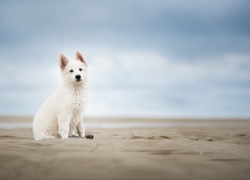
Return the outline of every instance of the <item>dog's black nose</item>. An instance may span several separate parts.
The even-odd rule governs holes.
[[[81,78],[81,75],[77,75],[74,77],[78,80],[82,79]]]

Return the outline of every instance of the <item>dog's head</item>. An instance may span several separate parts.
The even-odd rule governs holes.
[[[87,63],[80,52],[78,50],[75,55],[75,60],[69,60],[67,56],[66,55],[62,53],[60,54],[59,63],[60,68],[62,73],[62,77],[64,81],[71,84],[72,83],[76,85],[78,84],[78,85],[83,83],[86,82],[87,78]]]

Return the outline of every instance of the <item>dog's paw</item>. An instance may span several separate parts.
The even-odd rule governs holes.
[[[86,135],[84,136],[88,139],[94,139],[94,135]]]
[[[61,139],[68,139],[68,135],[67,134],[63,134],[58,137]]]
[[[78,132],[78,134],[80,138],[84,138],[85,140],[85,133]]]

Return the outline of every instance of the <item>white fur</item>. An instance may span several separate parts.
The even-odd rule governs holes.
[[[66,55],[60,53],[59,63],[61,71],[62,77],[62,82],[58,89],[49,97],[45,101],[38,110],[34,117],[33,124],[33,131],[34,139],[37,140],[52,138],[58,138],[67,139],[76,129],[79,136],[85,138],[85,128],[83,123],[82,118],[84,112],[86,101],[87,70],[87,64],[83,57],[78,50],[76,53],[76,60],[69,61]],[[76,75],[81,75],[81,81],[77,81]],[[70,72],[71,69],[74,72]],[[82,69],[80,72],[80,68]]]

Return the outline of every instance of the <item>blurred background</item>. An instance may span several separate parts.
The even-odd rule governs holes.
[[[246,118],[250,118],[250,1],[246,0],[175,0],[171,1],[163,0],[135,0],[119,1],[115,0],[71,1],[62,0],[48,1],[13,1],[1,0],[0,6],[0,115],[33,115],[44,99],[52,93],[60,83],[60,75],[58,63],[59,52],[64,52],[72,59],[76,50],[80,50],[89,64],[89,102],[87,108],[87,116],[100,117],[167,117]]]

